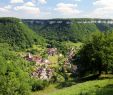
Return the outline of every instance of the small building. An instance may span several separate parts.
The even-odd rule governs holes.
[[[29,61],[32,61],[33,56],[29,53],[24,57],[24,58]]]
[[[48,68],[43,67],[39,67],[33,72],[32,73],[32,77],[33,77],[43,80],[47,80],[51,79],[51,78],[53,75],[53,70],[52,69],[48,67]]]
[[[37,56],[33,56],[32,61],[36,62],[37,63],[42,63],[42,58]]]
[[[38,65],[47,64],[48,65],[52,63],[47,59],[43,59],[42,57],[38,56],[34,56],[29,53],[24,57],[24,58],[29,61],[31,62],[35,62],[37,66]]]
[[[58,51],[57,52],[57,48],[48,48],[47,52],[49,56],[52,56],[56,55]]]

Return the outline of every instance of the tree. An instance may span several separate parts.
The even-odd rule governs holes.
[[[97,33],[99,32],[95,33],[96,34],[92,35],[91,39],[87,41],[87,42],[79,52],[78,57],[76,57],[75,61],[77,62],[78,66],[78,71],[80,75],[93,74],[98,74],[98,76],[101,75],[102,71],[108,72],[108,71],[112,70],[113,62],[112,63],[113,55],[113,33]]]

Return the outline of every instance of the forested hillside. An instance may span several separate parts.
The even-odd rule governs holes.
[[[113,24],[109,21],[111,20],[107,21],[108,20],[104,21],[104,19],[101,19],[99,22],[99,19],[96,19],[96,22],[91,19],[59,19],[47,20],[31,20],[27,19],[29,20],[23,20],[24,24],[25,23],[38,34],[50,40],[65,41],[67,41],[68,40],[73,42],[82,41],[91,34],[93,33],[91,32],[102,31],[100,32],[109,31],[113,30]],[[86,20],[88,21],[86,22],[85,20]]]
[[[36,34],[36,33],[29,29],[25,24],[21,22],[22,21],[16,18],[0,18],[0,44],[1,42],[3,43],[7,43],[14,47],[16,49],[20,49],[29,47],[33,45],[34,44],[42,44],[44,41],[45,40],[41,37],[37,35]]]

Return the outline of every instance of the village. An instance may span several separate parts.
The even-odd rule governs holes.
[[[31,77],[34,77],[38,79],[45,80],[50,80],[52,77],[54,73],[54,69],[55,67],[54,66],[59,64],[59,61],[61,60],[58,60],[63,58],[63,55],[58,52],[57,48],[48,48],[46,52],[48,56],[47,58],[42,58],[41,56],[30,54],[32,53],[27,53],[24,57],[24,59],[30,62],[34,62],[35,63],[35,67],[31,75]],[[67,58],[64,58],[62,63],[64,68],[65,68],[66,71],[67,66],[71,67],[72,65],[71,66],[71,61],[75,53],[75,51],[73,47],[70,51],[70,52],[67,53]],[[53,56],[58,56],[57,62],[55,63],[54,63],[51,61],[50,61],[49,57],[55,57]],[[76,65],[75,68],[77,69]]]

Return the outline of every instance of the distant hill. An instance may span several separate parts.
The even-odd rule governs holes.
[[[34,44],[41,44],[45,41],[44,40],[43,38],[39,36],[25,25],[20,19],[14,18],[0,18],[0,43],[7,43],[14,47],[16,49],[21,49],[30,47]]]
[[[113,29],[113,20],[109,19],[91,19],[85,18],[87,19],[82,18],[80,19],[58,19],[42,20],[25,19],[22,21],[26,24],[39,35],[40,35],[50,40],[67,41],[67,40],[75,42],[79,41],[83,41],[86,38],[91,34],[94,32],[99,31],[103,32],[106,31],[112,31]]]

